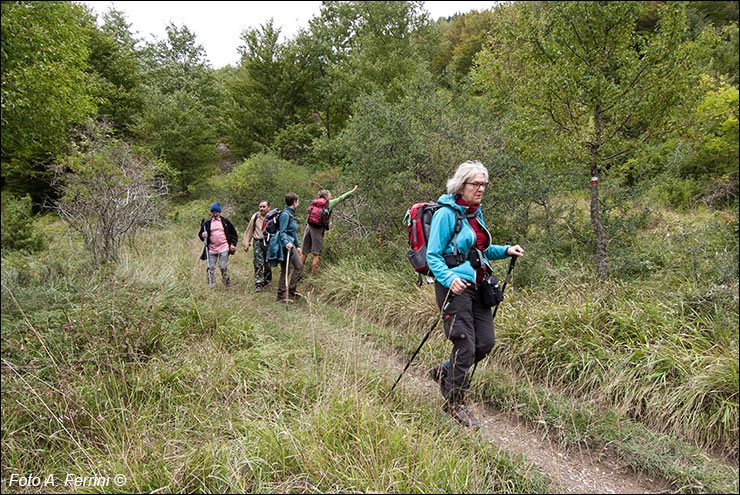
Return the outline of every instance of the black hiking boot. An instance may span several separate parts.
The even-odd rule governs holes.
[[[304,298],[304,296],[300,293],[299,293],[294,290],[290,291],[289,292],[289,297],[295,300]]]
[[[443,410],[446,412],[454,419],[462,425],[469,428],[479,429],[481,425],[478,419],[473,414],[464,404],[456,404],[448,402],[444,403]]]

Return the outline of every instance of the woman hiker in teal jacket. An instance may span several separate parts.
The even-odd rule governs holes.
[[[437,202],[446,206],[436,211],[432,219],[427,247],[427,263],[435,278],[435,293],[437,304],[441,309],[449,301],[443,316],[445,336],[453,342],[453,347],[449,360],[432,368],[429,375],[440,383],[440,389],[445,401],[444,410],[465,426],[478,427],[478,421],[464,405],[464,397],[469,385],[468,374],[473,365],[484,358],[493,347],[495,340],[491,307],[484,304],[480,299],[481,282],[486,272],[490,270],[490,260],[497,260],[512,256],[521,256],[525,253],[519,245],[494,245],[481,213],[481,201],[488,184],[488,171],[480,162],[465,162],[459,166],[455,174],[447,183],[447,194],[442,195]],[[463,222],[457,237],[454,234],[457,221]]]
[[[297,234],[297,228],[295,218],[295,212],[300,200],[297,194],[291,192],[286,194],[285,199],[286,206],[280,214],[278,222],[278,232],[272,236],[268,247],[267,260],[274,266],[280,264],[281,268],[278,287],[277,301],[293,302],[294,298],[302,295],[296,292],[297,284],[302,274],[303,266],[300,256],[301,252]],[[289,270],[289,264],[294,265],[288,287],[286,287],[286,270]]]

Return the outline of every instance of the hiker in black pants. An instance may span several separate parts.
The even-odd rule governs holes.
[[[440,383],[440,389],[445,401],[444,410],[464,426],[478,427],[478,421],[464,405],[465,394],[469,387],[469,373],[474,364],[485,358],[493,347],[495,340],[491,305],[486,303],[484,277],[491,272],[490,260],[502,259],[511,256],[521,256],[525,253],[519,245],[493,245],[491,237],[482,216],[481,201],[488,184],[488,171],[480,162],[465,162],[459,166],[455,174],[447,183],[447,192],[436,201],[444,206],[434,213],[428,240],[426,260],[435,278],[435,292],[437,304],[441,308],[449,301],[443,316],[445,336],[454,343],[449,360],[432,368],[429,375]],[[462,222],[461,229],[454,235],[457,222]]]

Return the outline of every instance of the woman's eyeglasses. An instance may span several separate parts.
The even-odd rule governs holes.
[[[484,190],[488,187],[488,182],[481,183],[473,182],[466,182],[464,183],[473,186],[475,189],[480,190]]]

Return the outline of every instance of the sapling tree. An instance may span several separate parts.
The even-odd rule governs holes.
[[[492,100],[509,109],[513,116],[507,119],[507,141],[518,154],[540,161],[546,160],[553,168],[574,168],[580,171],[584,186],[590,189],[589,211],[596,244],[597,273],[600,279],[607,278],[607,248],[609,240],[602,221],[599,188],[600,176],[643,143],[676,129],[678,111],[690,109],[698,94],[695,90],[701,73],[701,55],[708,53],[710,35],[686,42],[686,6],[679,2],[667,2],[658,9],[655,30],[642,30],[638,21],[650,2],[558,2],[550,4],[526,4],[507,11],[488,48],[479,54],[474,75],[479,86]]]

